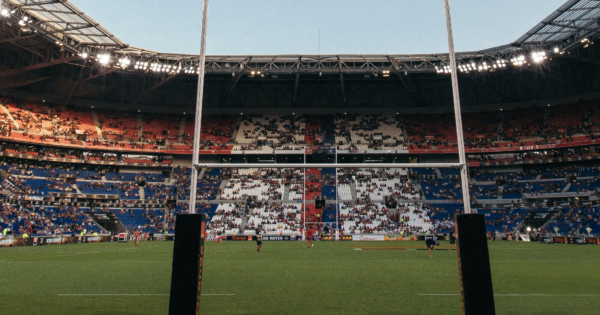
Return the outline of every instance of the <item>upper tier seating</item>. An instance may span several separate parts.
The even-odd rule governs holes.
[[[423,150],[456,150],[455,118],[453,114],[382,114],[360,115],[355,114],[301,115],[289,115],[203,115],[201,136],[202,140],[201,149],[206,151],[253,150],[298,150],[308,145],[330,144],[344,150]],[[194,116],[190,115],[127,112],[68,106],[5,97],[0,99],[0,129],[4,129],[1,136],[23,141],[56,145],[98,146],[123,150],[147,151],[151,150],[190,151],[194,127]],[[510,148],[533,145],[575,143],[595,139],[600,132],[600,112],[597,108],[597,100],[584,103],[511,110],[500,111],[468,112],[462,113],[465,141],[467,148]],[[85,143],[74,138],[77,131],[84,131],[88,137]],[[164,146],[156,141],[166,139]],[[9,125],[12,132],[8,135]],[[94,112],[97,118],[94,123]]]

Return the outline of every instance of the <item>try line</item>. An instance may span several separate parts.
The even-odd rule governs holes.
[[[494,294],[494,296],[561,296],[580,297],[592,297],[599,296],[596,294],[539,294],[535,293],[533,294]],[[460,294],[419,294],[419,296],[460,296]]]
[[[168,296],[171,294],[58,294],[58,296]],[[203,296],[233,296],[236,294],[200,294]]]

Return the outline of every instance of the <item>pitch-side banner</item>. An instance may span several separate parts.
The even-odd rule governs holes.
[[[412,235],[408,236],[406,235],[390,234],[388,235],[384,235],[384,240],[387,241],[413,241],[424,240],[426,236],[422,235]],[[435,238],[438,240],[447,240],[450,238],[447,236],[440,236]]]
[[[269,241],[287,241],[291,240],[291,237],[289,236],[262,236],[262,240]]]
[[[4,237],[0,239],[0,247],[34,246],[68,244],[90,243],[101,242],[109,242],[113,241],[113,236],[108,235],[88,236],[90,235],[82,236],[68,236],[57,236],[49,237],[45,236],[39,237],[30,237],[26,238],[18,237]]]
[[[352,241],[384,241],[384,235],[352,235]]]

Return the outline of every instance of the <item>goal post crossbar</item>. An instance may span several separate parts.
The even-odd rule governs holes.
[[[367,163],[349,163],[345,164],[333,163],[329,164],[325,163],[306,164],[304,163],[275,163],[271,164],[259,163],[229,163],[225,164],[221,163],[198,163],[193,165],[196,169],[205,168],[454,168],[461,169],[466,165],[458,163]]]

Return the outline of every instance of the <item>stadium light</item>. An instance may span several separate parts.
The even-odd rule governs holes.
[[[526,230],[528,231],[526,232],[530,232],[531,231],[531,227],[528,226]]]
[[[585,45],[584,46],[583,48],[587,48],[591,45],[593,45],[593,42],[588,39],[589,38],[585,38],[581,40],[581,43]]]
[[[97,57],[98,61],[103,65],[107,65],[109,63],[110,59],[110,55],[108,54],[98,54]]]
[[[524,55],[521,55],[517,57],[511,59],[512,64],[516,66],[521,66],[527,63],[527,62]]]
[[[383,73],[383,77],[389,77],[390,73],[390,71],[388,70],[384,70]]]
[[[26,26],[28,24],[32,22],[32,20],[30,20],[28,16],[23,16],[19,22],[17,23],[22,26]]]
[[[127,57],[122,57],[124,58],[119,59],[119,62],[121,66],[121,68],[126,69],[124,68],[128,68],[128,66],[129,66],[131,62]]]
[[[88,58],[88,55],[85,51],[84,53],[83,51],[82,56],[84,59]]]
[[[0,6],[0,14],[5,17],[9,17],[10,15],[10,14],[9,10]]]
[[[546,59],[547,59],[546,53],[544,51],[541,51],[537,52],[532,52],[531,56],[533,61],[533,62],[537,63],[541,63],[542,62]]]

